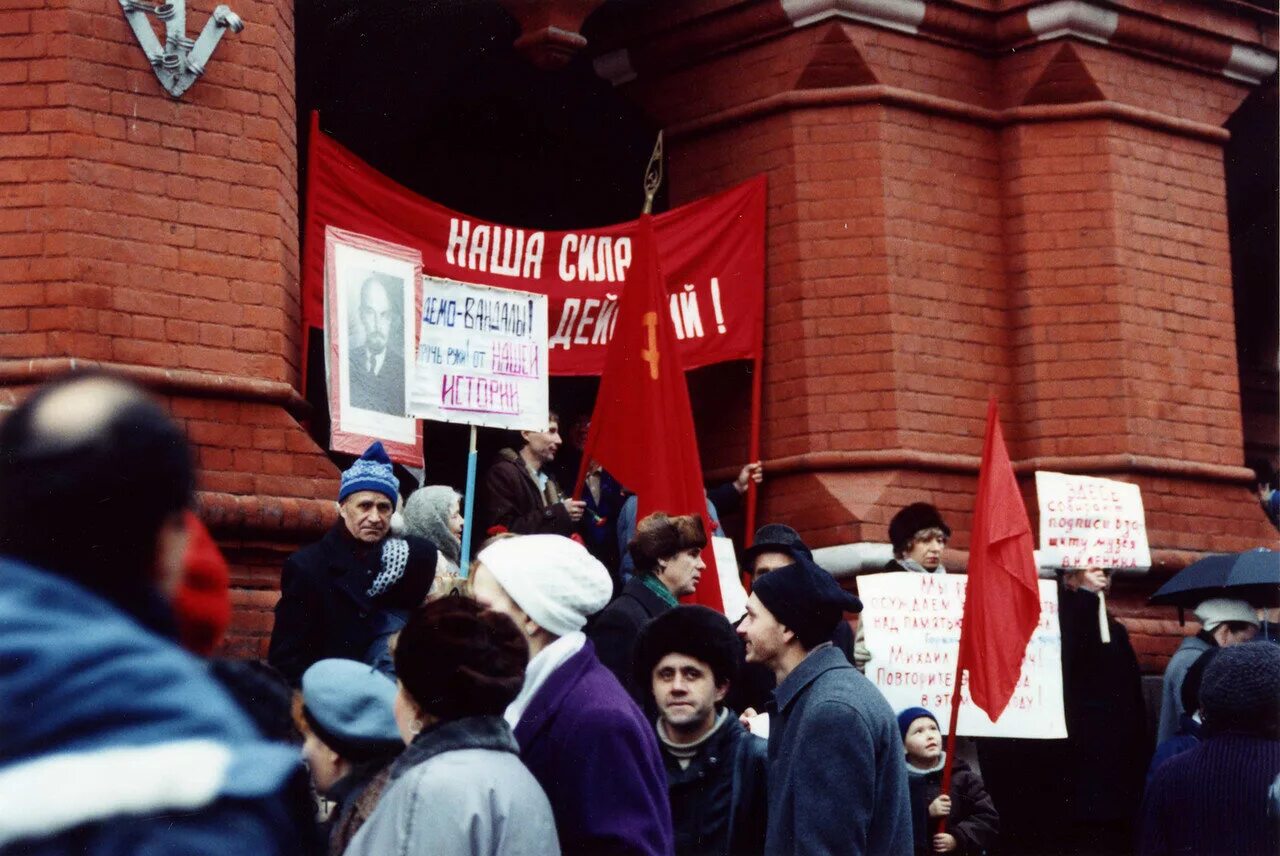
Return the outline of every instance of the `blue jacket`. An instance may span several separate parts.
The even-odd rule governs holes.
[[[289,810],[284,793],[302,773],[297,749],[263,741],[247,717],[215,682],[200,661],[136,623],[115,606],[66,579],[0,557],[0,799],[0,853],[47,854],[269,854],[293,853],[305,837]]]
[[[563,854],[567,855],[604,853],[667,856],[673,852],[673,835],[664,768],[653,727],[615,678],[599,661],[589,640],[584,647],[554,670],[530,701],[515,730],[523,761],[544,789],[551,804]]]
[[[827,644],[812,651],[779,685],[774,693],[777,711],[772,717],[768,747],[768,814],[765,852],[774,856],[806,854],[867,854],[871,856],[910,856],[913,852],[912,813],[900,731],[893,711],[875,686],[849,663],[842,652]]]

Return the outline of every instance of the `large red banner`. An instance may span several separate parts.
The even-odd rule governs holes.
[[[330,226],[421,251],[424,274],[466,282],[543,293],[549,295],[550,371],[553,375],[599,375],[603,370],[606,348],[617,320],[618,297],[632,272],[638,220],[601,228],[557,232],[513,227],[479,220],[440,206],[395,183],[323,133],[313,119],[309,151],[306,224],[302,277],[303,323],[311,328],[323,326],[325,226]],[[684,367],[690,369],[728,360],[755,358],[762,347],[765,178],[757,177],[726,191],[654,216],[655,238],[669,300],[667,309]]]

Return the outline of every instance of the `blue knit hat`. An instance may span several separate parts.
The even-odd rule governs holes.
[[[317,661],[304,672],[301,682],[304,712],[308,723],[324,743],[347,759],[359,762],[402,747],[403,743],[395,719],[393,708],[397,687],[391,679],[366,664],[351,660],[333,658]]]
[[[394,505],[399,499],[399,484],[393,470],[391,461],[380,441],[375,441],[351,467],[342,474],[338,502],[342,502],[353,493],[366,490],[379,492],[388,497]]]
[[[925,717],[933,720],[935,724],[938,724],[938,720],[932,712],[925,708],[919,706],[907,708],[900,712],[897,716],[898,723],[902,737],[905,738],[910,727],[913,722],[920,718]]]

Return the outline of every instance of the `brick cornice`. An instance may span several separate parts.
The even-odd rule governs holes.
[[[886,104],[986,125],[1001,126],[1038,122],[1071,121],[1094,119],[1108,119],[1151,128],[1177,135],[1223,144],[1230,138],[1229,132],[1222,127],[1171,116],[1113,101],[1020,106],[1003,110],[995,110],[897,87],[873,84],[872,85],[788,91],[766,96],[688,121],[669,125],[664,131],[670,139],[700,134],[728,125],[786,110],[872,103]]]
[[[628,21],[624,32],[603,35],[595,40],[604,46],[596,61],[597,73],[618,85],[643,75],[675,69],[800,28],[831,21],[859,23],[944,42],[983,53],[1002,54],[1039,42],[1068,38],[1102,44],[1255,84],[1277,72],[1277,55],[1273,46],[1245,42],[1228,34],[1100,0],[1052,0],[1031,3],[995,12],[956,2],[908,0],[780,0],[762,5],[733,1],[709,5],[702,15],[686,16],[675,22]],[[1238,4],[1214,7],[1220,14],[1247,21],[1255,31],[1275,31],[1276,12]]]
[[[330,500],[253,495],[245,496],[209,491],[199,491],[196,495],[197,512],[209,529],[219,535],[259,535],[282,536],[291,541],[311,540],[323,534],[338,518],[336,501]]]
[[[255,378],[178,369],[170,369],[73,358],[40,358],[27,360],[0,360],[0,386],[24,386],[42,383],[72,371],[97,369],[126,378],[158,393],[233,400],[276,405],[299,417],[307,415],[312,408],[290,384]]]
[[[1248,467],[1224,465],[1121,453],[1123,454],[1038,457],[1013,461],[1015,473],[1025,477],[1039,470],[1087,474],[1124,474],[1186,479],[1251,486],[1256,476]],[[805,473],[897,469],[931,472],[949,472],[977,475],[980,464],[979,456],[899,449],[881,450],[816,452],[766,459],[763,465],[770,476]],[[717,469],[706,474],[711,480],[732,478],[737,475],[737,467]]]

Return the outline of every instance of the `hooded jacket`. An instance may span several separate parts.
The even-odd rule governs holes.
[[[115,606],[66,579],[0,557],[0,664],[0,828],[0,853],[138,854],[143,853],[225,854],[230,853],[280,854],[300,851],[299,842],[312,838],[289,809],[285,792],[303,775],[297,748],[263,741],[251,722],[207,672],[202,662],[134,621]]]

